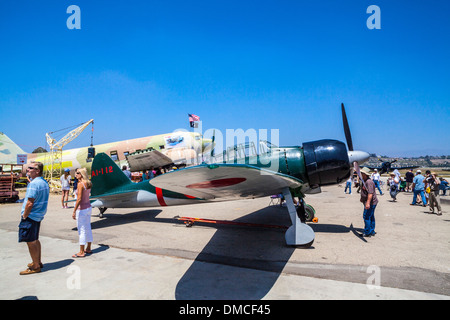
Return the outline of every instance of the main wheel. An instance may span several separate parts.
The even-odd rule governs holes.
[[[297,207],[296,212],[297,210],[297,215],[302,223],[308,222],[312,222],[314,218],[315,214],[315,210],[314,209],[311,205],[305,204],[301,204],[301,205]]]
[[[310,205],[306,204],[305,207],[305,211],[306,221],[310,222],[313,221],[313,220],[315,216],[315,212],[314,208]]]
[[[103,218],[104,216],[104,212],[108,209],[105,207],[101,207],[103,208],[99,208],[100,213],[99,214],[99,218]]]

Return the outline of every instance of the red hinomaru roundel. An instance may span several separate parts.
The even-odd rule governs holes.
[[[207,188],[215,188],[226,187],[238,184],[242,182],[246,181],[246,178],[227,178],[225,179],[219,179],[215,180],[207,181],[191,184],[186,186],[186,188],[198,189]]]

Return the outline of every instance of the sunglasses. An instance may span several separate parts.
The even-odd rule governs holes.
[[[36,167],[28,167],[27,170],[35,170],[39,168]]]

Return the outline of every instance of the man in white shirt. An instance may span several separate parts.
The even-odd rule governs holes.
[[[383,195],[383,193],[380,188],[380,175],[377,170],[378,169],[374,169],[374,173],[372,173],[371,178],[374,182],[374,183],[380,194],[381,195]]]

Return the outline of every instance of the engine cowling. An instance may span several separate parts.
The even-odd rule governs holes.
[[[327,139],[309,142],[303,143],[304,158],[310,187],[313,188],[323,185],[339,183],[350,176],[350,164],[346,146],[342,141]]]

